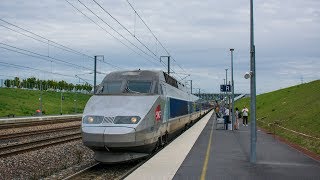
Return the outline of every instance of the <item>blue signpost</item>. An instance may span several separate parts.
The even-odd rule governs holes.
[[[220,91],[223,92],[231,92],[231,85],[220,85]]]

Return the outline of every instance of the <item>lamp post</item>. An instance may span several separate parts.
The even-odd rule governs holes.
[[[231,94],[232,98],[231,96],[232,100],[232,119],[231,123],[232,125],[232,129],[233,129],[235,121],[235,116],[234,101],[234,87],[233,72],[233,53],[234,49],[232,48],[230,49],[231,55],[231,86],[232,96]]]
[[[250,141],[251,139],[250,154],[250,162],[252,163],[256,163],[256,142],[257,138],[256,129],[256,81],[255,62],[255,48],[254,41],[253,12],[253,0],[250,0],[250,72],[251,75],[250,80],[250,92],[251,96],[250,101],[250,109],[251,113],[250,117],[251,125],[251,136]]]
[[[227,79],[227,73],[228,69],[225,69],[226,73],[226,78],[225,85],[226,87],[228,82]],[[226,102],[227,104],[228,95],[227,91],[225,91],[225,94]]]
[[[228,69],[225,69],[226,73],[226,79],[225,84],[226,86],[228,81],[227,80],[227,73]]]
[[[223,95],[223,91],[220,91],[220,100],[224,100]],[[225,79],[223,79],[223,83],[225,86]]]

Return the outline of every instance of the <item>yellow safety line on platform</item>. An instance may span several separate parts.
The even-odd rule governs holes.
[[[207,149],[206,154],[205,160],[204,163],[202,170],[201,177],[200,179],[203,180],[205,180],[207,168],[207,165],[209,160],[211,145],[212,140],[213,128],[213,124],[215,123],[212,123],[212,125],[210,135]]]

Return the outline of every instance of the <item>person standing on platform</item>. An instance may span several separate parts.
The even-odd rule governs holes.
[[[242,110],[243,124],[243,126],[248,126],[248,113],[249,111],[245,106]]]
[[[225,113],[224,119],[225,129],[228,130],[229,114],[229,110],[226,106],[225,111],[224,115]]]
[[[220,111],[218,104],[215,108],[216,117],[219,118],[220,118],[219,110]]]
[[[236,116],[235,126],[234,124],[235,128],[233,129],[239,129],[239,110],[236,106],[235,118]]]

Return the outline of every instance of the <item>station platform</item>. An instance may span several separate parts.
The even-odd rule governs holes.
[[[307,156],[306,155],[275,139],[271,136],[261,131],[257,131],[257,164],[251,164],[249,160],[250,156],[250,126],[241,126],[239,130],[232,131],[220,130],[216,130],[214,125],[215,121],[215,117],[211,111],[197,123],[167,146],[161,151],[128,176],[126,179],[150,179],[154,180],[159,179],[176,179],[174,180],[197,179],[263,179],[320,179],[320,162]]]

